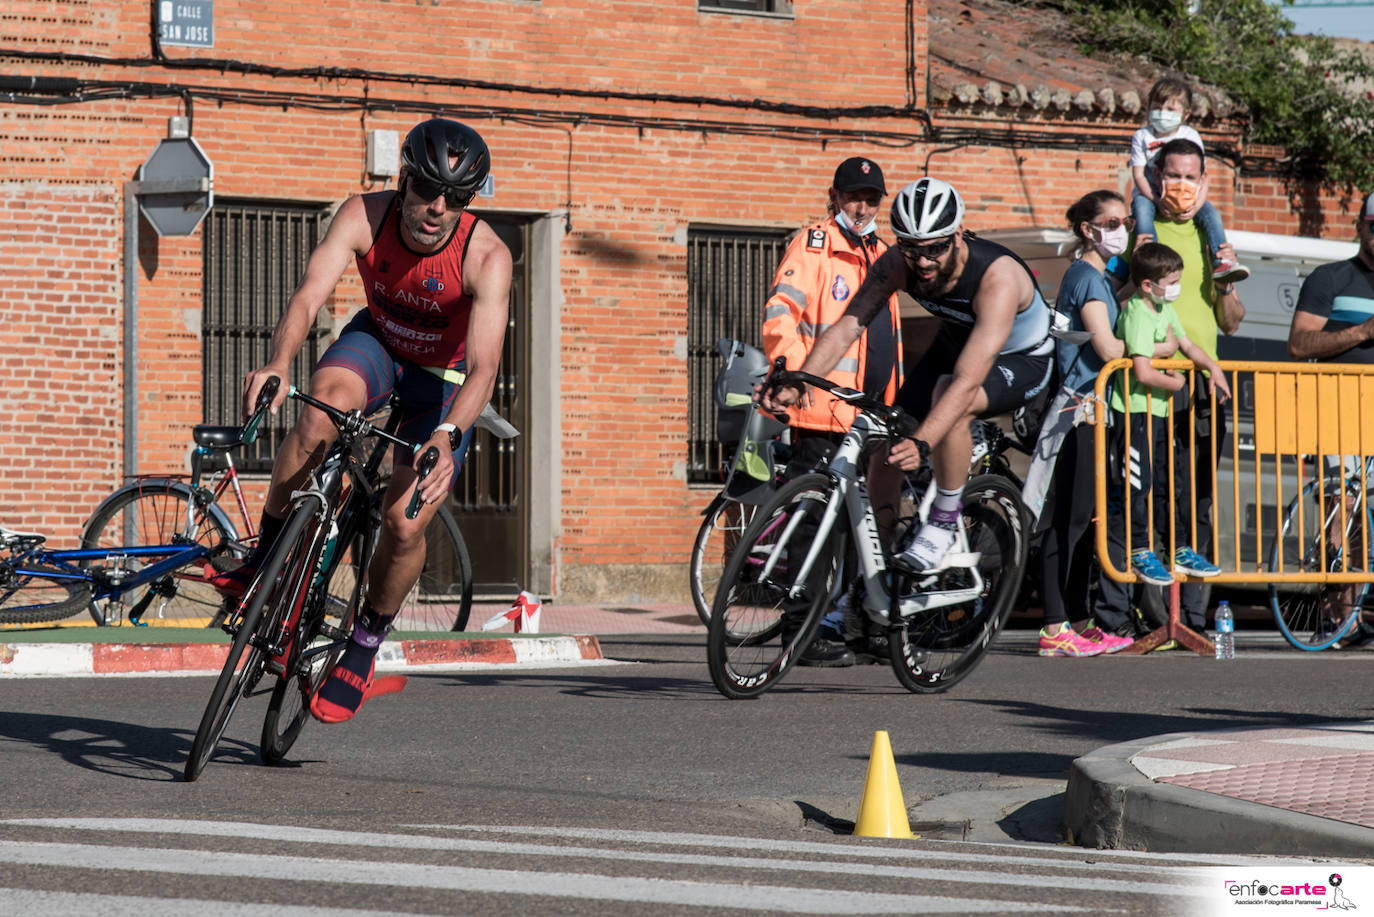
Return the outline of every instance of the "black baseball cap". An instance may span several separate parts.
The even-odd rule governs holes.
[[[886,191],[882,172],[878,165],[870,160],[860,157],[852,157],[844,161],[837,167],[832,185],[837,191],[850,192],[868,188],[875,189],[885,195]]]
[[[1365,199],[1360,214],[1359,219],[1366,222],[1374,222],[1374,192],[1370,192]]]

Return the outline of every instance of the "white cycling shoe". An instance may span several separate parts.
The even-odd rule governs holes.
[[[893,567],[917,575],[923,575],[954,567],[970,567],[976,565],[981,556],[979,552],[955,551],[960,539],[958,530],[959,514],[955,512],[946,520],[925,522],[907,548],[893,558]]]

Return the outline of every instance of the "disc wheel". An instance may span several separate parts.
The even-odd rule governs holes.
[[[1008,617],[1021,584],[1027,549],[1025,514],[1017,488],[998,475],[982,475],[971,479],[964,490],[962,522],[971,551],[980,553],[975,568],[950,568],[935,575],[934,582],[917,584],[924,592],[975,588],[981,578],[980,590],[974,598],[960,603],[915,612],[900,625],[890,628],[889,641],[895,675],[905,688],[916,693],[942,693],[967,676],[977,666]],[[913,592],[910,577],[899,577],[899,592]]]
[[[844,542],[843,516],[837,519],[826,544],[820,545],[808,572],[801,568],[815,540],[821,517],[834,494],[832,481],[825,474],[811,473],[787,482],[755,515],[729,559],[717,589],[708,630],[708,665],[714,685],[726,698],[755,698],[775,685],[794,664],[817,630],[823,611],[835,597]]]

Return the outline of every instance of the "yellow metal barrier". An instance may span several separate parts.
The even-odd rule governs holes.
[[[1367,497],[1374,469],[1374,366],[1331,364],[1224,361],[1220,364],[1235,398],[1221,404],[1211,395],[1211,448],[1201,464],[1197,461],[1198,423],[1190,423],[1175,452],[1173,403],[1170,399],[1164,455],[1171,483],[1178,461],[1186,462],[1189,495],[1198,493],[1198,472],[1208,475],[1212,499],[1210,547],[1204,554],[1222,570],[1206,582],[1262,584],[1349,584],[1374,582],[1371,545],[1371,516]],[[1117,567],[1108,548],[1108,525],[1097,525],[1097,553],[1104,574],[1118,582],[1136,582],[1128,558],[1143,546],[1157,552],[1170,570],[1177,548],[1199,545],[1196,512],[1191,512],[1187,531],[1176,530],[1178,490],[1171,486],[1164,498],[1168,520],[1155,519],[1156,497],[1148,501],[1150,544],[1132,545],[1129,491],[1124,492],[1125,570]],[[1108,385],[1128,386],[1132,363],[1120,358],[1105,365],[1095,384],[1095,458],[1100,471],[1096,484],[1096,514],[1100,523],[1108,520],[1109,457],[1125,465],[1131,446],[1128,428],[1123,434],[1122,456],[1111,456],[1106,419],[1110,414]],[[1189,396],[1208,383],[1188,360],[1152,360],[1153,367],[1186,372]],[[1217,441],[1217,419],[1225,415],[1230,435],[1225,445]],[[1177,622],[1177,596],[1174,592],[1171,621]],[[1182,636],[1173,626],[1165,639]],[[1176,583],[1189,577],[1174,571]]]

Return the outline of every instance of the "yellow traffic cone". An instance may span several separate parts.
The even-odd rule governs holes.
[[[917,837],[911,831],[906,809],[902,796],[888,734],[884,729],[875,733],[865,785],[853,836],[897,838]]]

